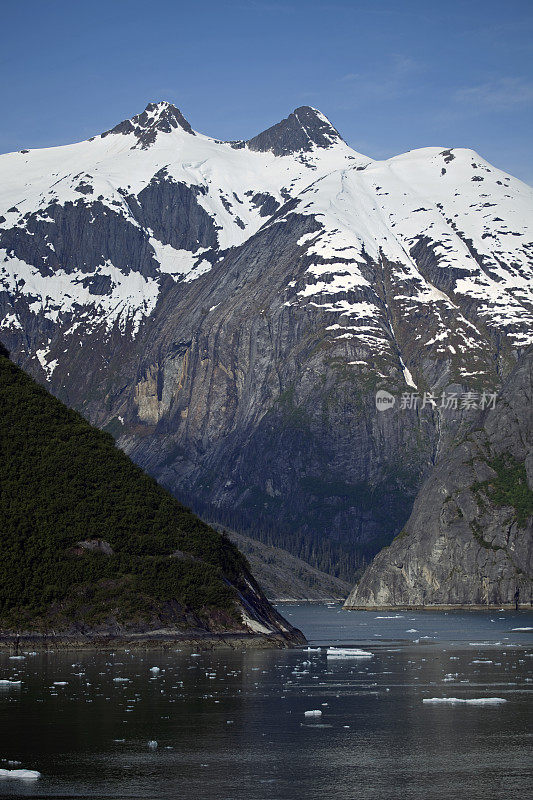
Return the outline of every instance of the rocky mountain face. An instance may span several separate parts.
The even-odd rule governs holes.
[[[166,487],[209,518],[288,550],[319,567],[351,579],[366,561],[403,529],[417,491],[430,469],[477,414],[472,395],[497,391],[532,338],[533,190],[465,149],[425,148],[379,162],[352,151],[322,113],[305,106],[249,141],[222,142],[195,132],[176,107],[159,102],[102,135],[71,146],[0,155],[0,331],[18,363],[67,403],[113,434],[122,448]],[[388,391],[396,401],[383,412],[376,407],[376,391]]]
[[[283,549],[266,545],[261,542],[234,532],[229,532],[228,536],[245,556],[250,565],[253,574],[268,599],[275,602],[300,600],[321,602],[345,600],[350,592],[351,586],[340,579],[315,569],[302,560],[292,555]]]
[[[533,348],[530,348],[509,376],[493,408],[483,411],[463,440],[444,457],[421,488],[406,526],[390,545],[380,552],[346,602],[346,608],[449,605],[498,606],[514,603],[516,589],[522,603],[533,603]]]

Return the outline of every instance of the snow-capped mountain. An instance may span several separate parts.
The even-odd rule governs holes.
[[[176,107],[160,102],[97,137],[75,145],[0,155],[0,334],[21,364],[97,424],[108,427],[134,458],[174,491],[215,516],[274,539],[320,565],[356,551],[369,553],[391,538],[405,520],[423,475],[469,416],[470,409],[427,404],[377,412],[373,394],[381,387],[395,394],[494,391],[533,337],[533,190],[466,149],[427,148],[378,162],[353,151],[322,113],[305,106],[249,141],[223,142],[195,132]]]
[[[118,322],[121,329],[136,334],[141,320],[152,313],[159,297],[161,281],[167,275],[187,283],[205,273],[226,249],[243,244],[285,201],[299,194],[312,180],[364,159],[351,151],[320,113],[302,108],[289,117],[289,131],[298,119],[297,141],[303,142],[296,152],[284,142],[285,130],[246,142],[224,143],[194,132],[178,110],[167,103],[149,104],[143,113],[90,140],[65,147],[15,153],[0,157],[2,184],[0,190],[2,285],[13,294],[24,279],[23,295],[35,298],[32,308],[57,324],[70,314],[76,322],[80,313],[89,325],[101,320],[108,328]],[[94,224],[106,226],[98,242],[88,246]],[[16,324],[15,308],[8,324]]]

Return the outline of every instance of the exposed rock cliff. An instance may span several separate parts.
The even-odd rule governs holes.
[[[419,492],[409,521],[390,546],[380,552],[346,601],[346,607],[419,606],[446,605],[490,606],[514,603],[515,590],[519,589],[521,603],[532,603],[533,595],[533,349],[530,349],[510,375],[493,409],[484,412],[467,435],[435,468]]]
[[[283,549],[266,545],[260,542],[230,531],[229,537],[246,557],[256,579],[270,601],[293,600],[315,601],[336,600],[344,600],[349,593],[350,585],[342,580],[315,569],[302,560],[295,557]]]

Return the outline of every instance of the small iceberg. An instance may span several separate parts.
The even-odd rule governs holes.
[[[459,704],[482,705],[496,705],[505,703],[507,700],[499,697],[477,698],[466,699],[464,698],[455,698],[424,698],[422,703],[437,704]]]
[[[347,657],[362,658],[371,657],[374,655],[372,653],[358,648],[342,648],[332,647],[327,649],[327,657]]]
[[[19,686],[23,683],[21,682],[23,681],[19,680],[0,679],[0,685],[3,686]]]
[[[158,746],[158,742],[155,740],[149,740],[147,744],[150,749],[156,749]]]
[[[321,717],[322,715],[322,711],[320,710],[309,710],[304,712],[304,716],[307,718],[317,717]]]
[[[0,769],[0,779],[5,778],[11,778],[28,780],[32,780],[37,779],[41,776],[40,772],[33,770],[20,769],[10,770],[4,769]]]

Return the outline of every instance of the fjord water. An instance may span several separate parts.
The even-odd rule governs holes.
[[[167,798],[219,800],[294,800],[332,796],[341,800],[410,798],[423,799],[526,797],[531,784],[530,764],[533,612],[346,612],[338,606],[301,605],[279,607],[289,620],[304,631],[312,646],[358,645],[373,654],[370,659],[328,658],[325,651],[196,651],[187,647],[178,651],[54,652],[29,654],[17,659],[0,653],[0,679],[21,680],[21,684],[0,685],[0,768],[40,770],[39,780],[0,779],[0,797],[93,798]],[[442,698],[502,698],[505,703],[468,704],[423,703],[423,699]],[[304,717],[307,710],[322,710],[322,716]]]

